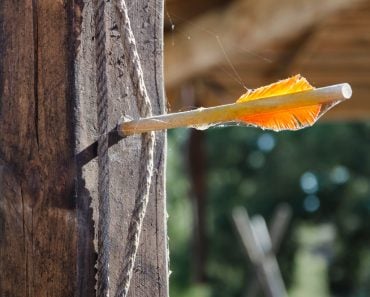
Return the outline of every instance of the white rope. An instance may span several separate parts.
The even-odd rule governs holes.
[[[126,297],[129,289],[130,281],[132,277],[134,265],[139,243],[140,236],[143,220],[145,216],[148,201],[151,182],[153,171],[153,165],[154,143],[155,137],[154,132],[142,134],[141,153],[139,178],[139,182],[135,200],[134,208],[129,225],[123,263],[123,268],[119,276],[116,297]],[[119,26],[121,38],[125,52],[125,57],[126,61],[137,98],[137,103],[141,117],[148,117],[152,115],[152,111],[151,103],[145,85],[140,59],[138,53],[135,38],[131,26],[126,4],[124,0],[115,0],[117,10],[121,19]]]

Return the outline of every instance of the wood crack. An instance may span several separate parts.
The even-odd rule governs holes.
[[[39,83],[38,70],[38,38],[38,19],[37,0],[32,0],[33,23],[33,28],[34,62],[34,96],[35,104],[34,115],[35,137],[36,135],[37,148],[39,148],[39,100],[38,87]]]
[[[23,236],[24,253],[25,259],[25,290],[26,296],[28,296],[27,291],[27,290],[29,286],[28,264],[27,242],[26,237],[27,236],[26,231],[27,225],[26,227],[25,216],[25,209],[24,196],[22,186],[22,184],[20,184],[20,192],[21,196],[22,210]]]
[[[156,268],[157,280],[158,296],[162,296],[162,291],[161,293],[162,285],[161,272],[160,265],[161,261],[160,256],[160,252],[162,249],[161,245],[159,241],[159,237],[158,230],[160,230],[160,224],[158,220],[159,211],[158,207],[159,207],[158,191],[156,188],[155,195],[155,207],[156,213],[155,217],[156,225],[156,237],[155,235],[156,245],[157,255],[156,260],[157,264]],[[163,150],[160,150],[158,158],[158,162],[154,168],[160,168],[161,165],[163,161]],[[155,184],[156,186],[162,184],[159,178],[162,178],[162,174],[160,174],[156,169],[155,176]]]

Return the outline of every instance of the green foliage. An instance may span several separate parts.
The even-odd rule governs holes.
[[[231,211],[236,206],[245,206],[250,214],[262,214],[268,222],[274,210],[279,203],[286,202],[293,208],[293,219],[291,230],[303,223],[329,223],[336,227],[336,236],[333,255],[329,260],[329,272],[327,276],[332,294],[339,296],[370,296],[370,274],[368,269],[370,262],[370,253],[367,248],[370,242],[370,234],[368,224],[370,217],[370,143],[370,125],[362,124],[322,124],[302,131],[273,133],[251,128],[239,127],[213,128],[206,132],[208,204],[207,213],[207,228],[209,240],[209,250],[207,270],[209,280],[206,287],[191,292],[191,296],[242,296],[250,273],[250,267],[231,220]],[[176,130],[169,133],[168,163],[168,198],[170,249],[172,275],[170,279],[172,297],[186,296],[192,287],[191,266],[191,256],[192,208],[189,196],[190,186],[184,159],[188,134],[188,130]],[[294,276],[294,253],[297,248],[297,239],[293,236],[294,232],[289,232],[283,244],[279,259],[286,283],[290,286]]]

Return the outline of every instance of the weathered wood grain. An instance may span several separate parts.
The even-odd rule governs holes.
[[[73,296],[76,282],[76,243],[77,233],[75,219],[74,176],[74,145],[69,80],[70,69],[68,49],[69,37],[68,15],[66,6],[61,1],[20,1],[2,0],[0,4],[0,132],[0,296]]]
[[[164,153],[165,137],[164,133],[157,133],[154,165],[155,170],[146,217],[144,221],[140,247],[137,257],[129,294],[131,296],[167,296],[168,292],[167,277],[167,247],[164,179],[164,171],[165,157]],[[122,267],[122,260],[130,217],[138,184],[138,174],[141,140],[140,136],[133,136],[124,139],[109,149],[110,164],[111,233],[111,248],[110,271],[111,294],[114,295],[119,272]],[[158,114],[165,112],[162,76],[162,16],[163,4],[161,0],[149,1],[127,1],[133,29],[138,45],[138,49],[144,70],[145,80],[149,95],[152,101],[153,113]],[[92,6],[86,2],[81,13],[82,20],[79,46],[77,52],[76,74],[77,118],[77,152],[80,152],[97,140],[96,92],[95,87],[95,73],[93,56],[94,42],[94,32],[92,18]],[[107,37],[109,96],[109,129],[114,129],[123,116],[134,118],[139,117],[132,85],[124,58],[125,53],[120,43],[116,12],[112,3],[108,2],[106,16],[108,32]],[[79,184],[80,193],[85,191],[84,201],[85,208],[89,205],[89,199],[94,210],[93,218],[97,223],[97,161],[93,160],[82,168]],[[80,287],[81,292],[89,286],[87,279]],[[87,207],[82,212],[87,212]]]
[[[97,174],[96,161],[92,157],[97,136],[96,127],[96,106],[92,8],[92,1],[54,1],[46,0],[20,1],[2,0],[0,4],[0,269],[0,296],[95,296],[95,273],[96,249],[94,245],[94,220],[97,216]],[[157,133],[155,171],[147,215],[143,228],[140,247],[130,292],[130,296],[168,296],[166,218],[164,181],[165,173],[165,134]],[[111,172],[112,226],[111,285],[113,296],[126,238],[126,230],[133,205],[137,184],[140,144],[140,137],[130,137],[112,146],[109,153],[111,161]],[[130,13],[145,73],[145,77],[155,114],[164,113],[164,105],[162,67],[162,0],[150,1],[129,1]],[[108,2],[107,16],[110,106],[110,128],[114,128],[121,116],[138,117],[136,105],[118,37],[117,27],[114,23],[112,4]],[[93,147],[89,154],[81,155],[87,147]]]

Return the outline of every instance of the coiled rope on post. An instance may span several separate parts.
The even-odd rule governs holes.
[[[123,263],[123,268],[119,275],[116,297],[126,297],[129,289],[130,282],[132,277],[135,260],[138,248],[141,230],[147,207],[152,176],[153,172],[153,165],[154,143],[155,137],[154,132],[150,132],[142,134],[141,149],[140,167],[138,188],[136,194],[134,208],[129,225]],[[125,58],[136,94],[138,107],[141,117],[148,117],[152,115],[152,106],[146,89],[140,60],[137,49],[136,42],[131,26],[126,4],[124,0],[116,0],[115,4],[120,17],[119,26],[122,44],[126,53]]]
[[[98,128],[99,137],[98,140],[98,194],[99,198],[98,205],[99,216],[98,223],[98,249],[97,272],[97,296],[101,297],[105,297],[109,296],[109,248],[110,244],[109,233],[110,211],[109,202],[109,167],[108,144],[108,93],[106,69],[106,37],[104,16],[105,6],[105,0],[94,0],[95,8],[94,14],[95,28],[96,81],[97,85],[97,106]]]

